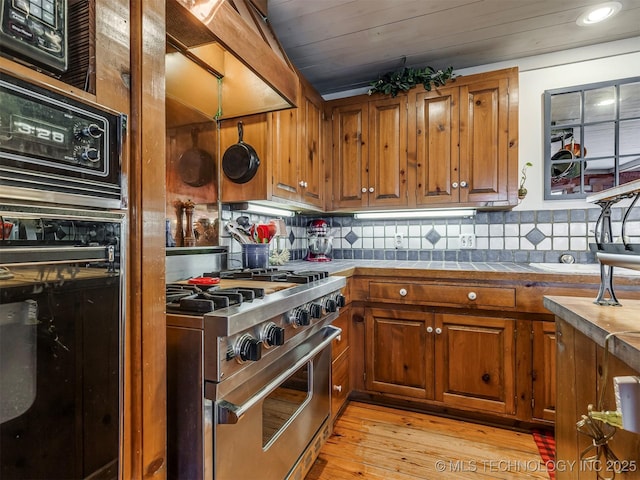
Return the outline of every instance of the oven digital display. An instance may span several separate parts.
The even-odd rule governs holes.
[[[11,124],[10,134],[25,137],[33,140],[39,143],[43,143],[48,145],[59,146],[65,145],[65,131],[54,126],[38,120],[11,114]]]

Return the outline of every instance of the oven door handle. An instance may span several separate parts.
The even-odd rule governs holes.
[[[217,402],[218,416],[218,424],[236,424],[246,412],[273,392],[279,385],[300,368],[328,346],[336,337],[342,333],[341,329],[332,325],[329,325],[323,328],[321,332],[327,334],[322,342],[313,348],[293,365],[279,375],[263,388],[243,404],[239,405],[234,404],[225,400],[221,400]]]
[[[114,250],[114,246],[110,245],[108,246],[98,246],[84,247],[76,246],[54,247],[12,247],[0,250],[0,265],[7,266],[17,266],[40,265],[59,263],[92,263],[102,261],[113,261]]]

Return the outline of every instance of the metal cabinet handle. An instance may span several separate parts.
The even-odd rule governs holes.
[[[342,385],[333,385],[333,390],[339,393],[341,393],[342,389]]]
[[[369,190],[369,192],[373,193],[374,191],[374,187],[370,187]]]
[[[408,293],[406,289],[402,288],[399,291],[400,296],[405,297],[407,294]]]
[[[341,342],[342,338],[341,335],[337,335],[339,336],[336,336],[335,340],[337,341],[335,342]]]
[[[477,294],[475,292],[471,291],[472,292],[469,292],[467,296],[469,300],[471,300],[472,301],[477,299]]]
[[[300,181],[299,184],[300,187],[304,187],[304,181]]]
[[[366,193],[367,192],[367,188],[366,187],[362,187],[362,190],[361,188],[362,193]]]
[[[452,184],[452,188],[456,189],[457,187],[458,189],[458,184],[457,182],[453,182]]]
[[[429,326],[429,328],[428,326],[426,330],[427,332],[428,333],[432,333],[433,331],[433,327]]]
[[[308,184],[305,180],[303,187],[305,187],[305,189],[308,185]]]
[[[240,405],[234,404],[225,400],[221,400],[217,402],[219,424],[236,424],[245,413],[256,405],[265,398],[279,386],[283,382],[300,368],[329,346],[332,341],[343,331],[332,325],[322,328],[327,332],[324,339],[293,365],[280,374],[267,385],[244,403]]]
[[[466,181],[461,181],[460,183],[460,187],[462,188],[466,188],[468,185]]]
[[[442,329],[438,327],[438,328],[435,329],[435,333],[438,335],[440,335],[442,333]]]

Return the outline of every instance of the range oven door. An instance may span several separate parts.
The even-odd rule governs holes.
[[[85,217],[75,210],[24,208],[18,212],[0,204],[0,221],[4,229],[0,240],[0,479],[117,479],[119,474],[122,390],[121,386],[123,313],[122,304],[123,276],[119,267],[122,215],[88,211]]]
[[[242,386],[227,394],[217,402],[214,409],[214,476],[214,480],[235,480],[242,479],[283,480],[304,452],[314,436],[328,419],[330,414],[330,387],[331,341],[342,331],[334,326],[327,326],[293,349]]]

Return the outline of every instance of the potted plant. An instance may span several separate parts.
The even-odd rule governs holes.
[[[370,87],[368,94],[378,93],[389,94],[394,98],[401,91],[405,92],[419,84],[422,84],[426,91],[431,91],[432,85],[439,86],[444,86],[446,80],[454,78],[453,69],[451,66],[444,70],[436,70],[429,66],[421,68],[404,67],[398,71],[385,73],[376,81],[370,83]]]
[[[528,190],[524,187],[527,176],[526,174],[527,168],[532,166],[532,162],[526,162],[525,166],[523,167],[521,171],[521,176],[518,191],[518,198],[521,200],[525,198],[528,192]]]

